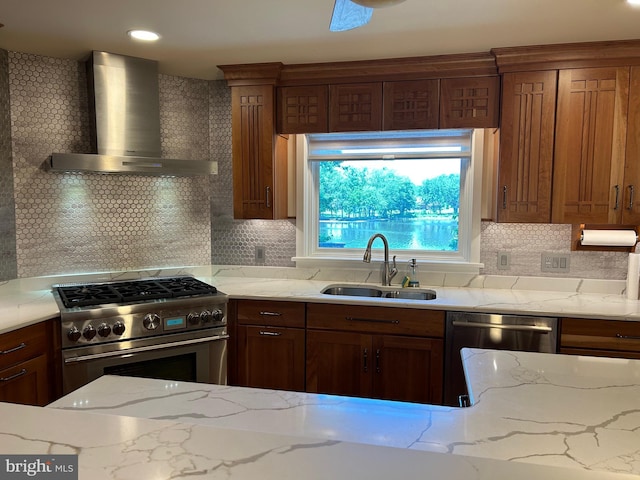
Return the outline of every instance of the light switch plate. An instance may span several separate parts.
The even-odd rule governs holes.
[[[500,270],[508,270],[510,269],[511,259],[511,254],[508,252],[498,252],[497,265],[497,269]]]
[[[565,254],[554,252],[543,252],[541,255],[541,272],[560,273],[568,273],[570,270],[570,254]]]

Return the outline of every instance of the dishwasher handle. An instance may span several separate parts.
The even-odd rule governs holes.
[[[495,328],[504,330],[521,331],[531,332],[543,334],[547,334],[553,331],[552,327],[541,325],[523,325],[497,324],[473,322],[452,321],[452,325],[456,327],[475,328]]]

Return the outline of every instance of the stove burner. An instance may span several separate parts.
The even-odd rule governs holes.
[[[100,305],[110,303],[126,303],[156,299],[164,299],[203,295],[209,295],[217,293],[217,288],[191,277],[171,277],[169,278],[162,278],[98,284],[93,284],[56,287],[64,306],[68,308]]]

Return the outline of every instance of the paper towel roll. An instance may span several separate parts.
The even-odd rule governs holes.
[[[631,246],[635,245],[637,241],[636,232],[633,230],[582,230],[581,245],[592,246]]]
[[[629,300],[638,300],[639,296],[640,278],[640,253],[630,253],[628,259],[628,270],[626,282],[626,295]]]

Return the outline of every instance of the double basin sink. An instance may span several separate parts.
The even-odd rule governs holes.
[[[322,294],[341,296],[349,296],[379,298],[389,298],[415,300],[432,300],[436,298],[435,290],[415,288],[377,287],[346,285],[332,285],[322,290]]]

